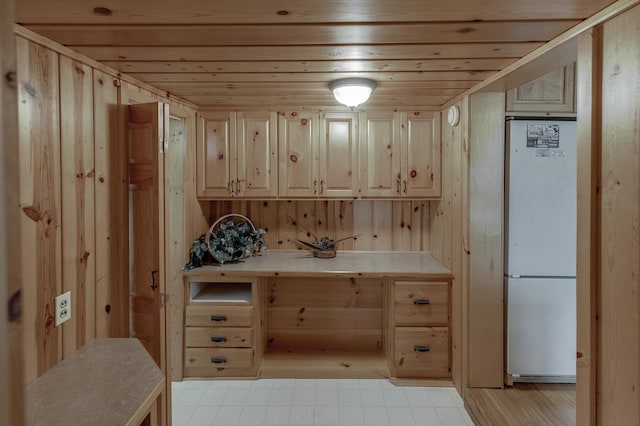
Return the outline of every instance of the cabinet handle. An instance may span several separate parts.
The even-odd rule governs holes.
[[[236,181],[236,194],[239,195],[240,195],[241,190],[240,189],[240,181],[238,178]]]
[[[430,347],[428,346],[414,346],[414,351],[417,352],[430,352]]]
[[[416,305],[430,305],[430,300],[428,299],[414,299],[413,302]]]
[[[230,194],[234,194],[234,190],[233,185],[234,187],[234,181],[231,181],[229,184],[229,190]]]
[[[227,340],[227,338],[225,337],[216,337],[212,336],[211,338],[211,342],[218,343],[222,342],[226,342]]]
[[[404,189],[403,191],[406,195],[407,191],[407,180],[405,180],[403,181],[404,185]]]
[[[399,194],[401,192],[400,187],[400,181],[398,180],[396,181],[397,187],[397,193]]]
[[[212,315],[211,317],[211,321],[225,321],[227,320],[227,316],[225,315]]]
[[[218,358],[216,356],[215,358],[211,358],[211,363],[216,364],[220,364],[228,362],[226,357],[222,357]]]
[[[314,195],[317,194],[317,180],[314,180],[313,184],[314,188]]]
[[[324,180],[321,180],[320,183],[320,194],[323,194],[324,188]]]

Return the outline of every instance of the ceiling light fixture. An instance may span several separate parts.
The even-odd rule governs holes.
[[[371,93],[376,86],[376,82],[373,80],[365,78],[346,78],[335,80],[329,83],[329,87],[337,101],[351,108],[354,108],[368,100]]]

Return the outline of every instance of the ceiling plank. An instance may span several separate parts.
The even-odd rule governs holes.
[[[495,59],[445,59],[413,60],[341,61],[268,61],[248,62],[244,61],[226,62],[205,61],[191,62],[160,61],[154,62],[120,62],[107,61],[103,63],[125,73],[190,72],[230,73],[250,73],[331,72],[335,73],[342,72],[410,71],[498,71],[513,62],[515,58]]]
[[[401,45],[305,46],[272,46],[266,47],[252,46],[236,47],[174,46],[170,47],[150,46],[139,47],[125,46],[69,46],[75,50],[99,61],[170,61],[174,60],[185,61],[205,61],[214,59],[218,61],[252,61],[339,60],[412,59],[465,58],[519,58],[544,44],[536,42],[525,43],[485,43],[451,44]]]
[[[579,0],[568,1],[548,0],[526,1],[500,0],[431,0],[427,3],[419,0],[329,0],[321,1],[280,0],[276,3],[262,0],[163,0],[160,6],[157,0],[110,0],[104,4],[89,4],[84,0],[60,0],[45,2],[38,0],[21,0],[15,2],[17,22],[24,24],[44,23],[156,24],[274,23],[337,22],[404,22],[500,20],[575,19],[583,19],[611,4],[610,0]],[[94,6],[108,7],[108,11],[94,13]]]
[[[213,97],[205,95],[187,97],[188,100],[201,106],[225,105],[230,106],[239,105],[249,107],[254,109],[258,107],[270,108],[275,105],[296,107],[305,106],[331,105],[338,106],[339,104],[331,97],[311,97],[307,96],[291,97],[284,96],[256,97],[249,96],[243,97],[236,96],[230,97]],[[395,106],[413,106],[417,105],[428,106],[439,106],[450,100],[453,96],[431,96],[427,97],[411,96],[391,96],[389,97],[380,97],[370,98],[367,102],[366,108],[384,106],[394,107]]]
[[[578,24],[580,20],[552,20],[554,21],[487,22],[413,23],[319,24],[267,25],[64,25],[30,25],[32,30],[66,45],[81,46],[181,46],[229,46],[252,45],[270,46],[295,44],[299,45],[392,44],[488,42],[514,42],[545,41]]]
[[[173,82],[178,83],[201,83],[216,82],[220,83],[237,82],[298,82],[329,81],[337,78],[336,74],[331,72],[297,73],[290,72],[284,73],[201,73],[173,72],[171,73],[128,73],[132,76],[149,83]],[[340,78],[350,78],[354,77],[369,78],[379,81],[418,81],[423,84],[430,82],[435,85],[447,87],[456,87],[471,86],[491,75],[495,71],[451,71],[443,72],[437,71],[431,72],[411,71],[409,72],[345,72],[340,74]]]

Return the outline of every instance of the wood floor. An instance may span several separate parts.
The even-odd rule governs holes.
[[[469,389],[465,404],[475,424],[491,426],[506,425],[512,426],[521,425],[549,426],[570,425],[575,425],[575,384],[534,384],[516,383],[513,388],[497,389]]]

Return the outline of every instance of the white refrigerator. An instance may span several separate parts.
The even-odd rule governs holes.
[[[511,385],[514,381],[529,382],[575,382],[576,350],[576,180],[576,119],[525,119],[509,117],[506,126],[505,203],[505,272],[506,366],[505,383]]]

